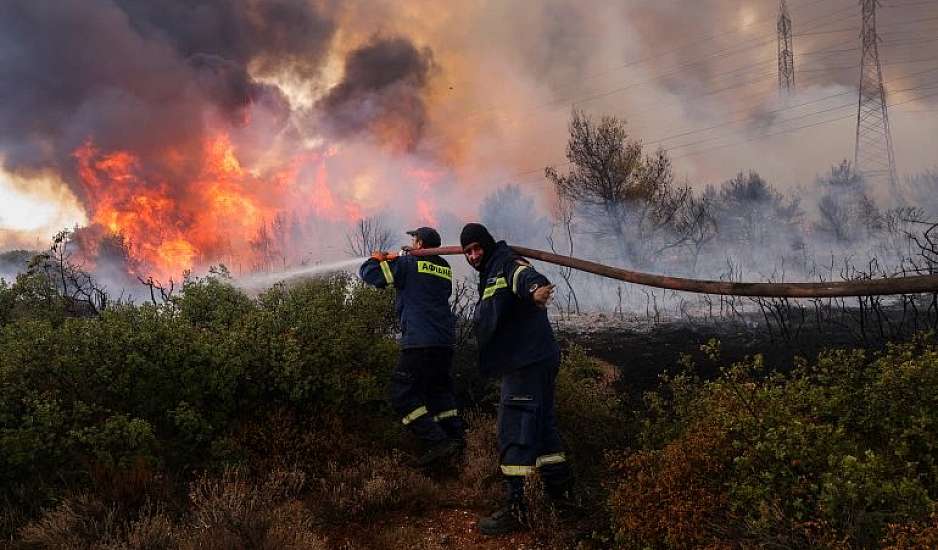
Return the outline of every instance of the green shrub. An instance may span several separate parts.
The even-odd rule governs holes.
[[[53,320],[31,316],[16,319],[0,327],[0,486],[35,485],[56,479],[72,482],[89,478],[88,471],[101,467],[120,469],[144,461],[172,471],[185,471],[238,457],[230,438],[241,421],[284,406],[306,415],[374,409],[384,398],[384,386],[396,357],[390,296],[354,283],[348,275],[304,282],[292,287],[277,286],[255,300],[243,295],[221,277],[187,280],[182,295],[163,305],[125,305],[108,308],[98,316]]]
[[[624,453],[614,457],[615,480],[611,483],[613,514],[622,542],[637,546],[635,531],[650,535],[646,543],[684,547],[707,541],[748,541],[752,543],[802,546],[840,541],[859,546],[873,545],[882,537],[886,525],[924,519],[938,498],[934,452],[938,441],[938,348],[931,338],[923,337],[909,343],[895,345],[871,358],[861,351],[833,351],[822,353],[813,365],[803,362],[791,375],[765,374],[760,356],[725,369],[719,379],[704,383],[689,376],[675,377],[663,391],[648,396],[651,415],[643,425],[644,448],[632,457]],[[664,517],[679,517],[701,498],[676,487],[693,486],[695,479],[707,479],[707,493],[726,506],[717,516],[702,514],[676,537],[673,526],[663,531],[653,525]],[[688,461],[676,471],[673,455],[681,449],[679,457],[706,450],[707,461]],[[646,494],[673,495],[644,505],[633,487],[637,476]]]
[[[615,391],[613,383],[615,376],[611,366],[605,369],[595,360],[589,357],[581,347],[573,345],[565,349],[556,383],[556,408],[559,427],[569,454],[581,476],[596,477],[600,475],[603,452],[610,449],[625,448],[632,425],[632,418],[626,412],[622,401]]]
[[[276,286],[259,297],[258,308],[227,333],[221,345],[230,365],[254,382],[251,390],[267,392],[292,403],[338,406],[384,400],[384,384],[396,359],[397,347],[391,336],[393,324],[391,294],[354,283],[349,276],[337,276],[331,279],[309,281],[290,287]]]
[[[181,316],[194,327],[205,329],[222,330],[229,329],[256,307],[253,301],[245,294],[232,286],[227,269],[223,266],[212,270],[213,275],[203,278],[187,277],[183,284],[181,296],[175,298],[171,301],[178,309]]]

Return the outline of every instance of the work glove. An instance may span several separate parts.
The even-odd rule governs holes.
[[[379,262],[393,260],[397,258],[398,254],[393,252],[383,251],[372,251],[371,258]]]

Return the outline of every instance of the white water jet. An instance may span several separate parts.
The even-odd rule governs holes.
[[[233,284],[240,288],[248,290],[263,290],[279,282],[302,278],[314,277],[339,271],[346,271],[363,263],[368,258],[362,257],[330,263],[306,266],[270,273],[256,273],[234,279]]]

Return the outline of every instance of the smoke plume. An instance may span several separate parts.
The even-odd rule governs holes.
[[[0,177],[5,185],[55,204],[61,198],[30,181],[54,181],[70,191],[61,203],[77,200],[92,235],[123,234],[134,258],[164,273],[219,261],[254,268],[341,255],[323,242],[340,241],[350,222],[388,210],[400,229],[418,223],[458,224],[477,215],[483,197],[507,184],[516,184],[546,213],[554,193],[542,176],[545,165],[562,166],[571,108],[625,118],[631,136],[668,151],[678,178],[698,191],[754,169],[782,193],[804,188],[841,159],[853,157],[860,8],[855,0],[789,1],[794,32],[797,93],[781,96],[776,82],[775,0],[692,2],[616,1],[511,3],[296,0],[63,0],[56,2],[11,0],[0,3]],[[899,1],[880,7],[881,54],[900,175],[911,175],[933,168],[936,161],[926,146],[938,129],[935,109],[938,47],[931,34],[938,4]],[[15,230],[20,244],[35,237],[1,225],[0,236]]]
[[[426,107],[423,97],[433,65],[432,52],[428,49],[418,50],[410,41],[402,37],[384,38],[375,37],[366,45],[349,53],[345,61],[343,78],[317,105],[326,123],[338,137],[354,136],[366,131],[394,139],[405,150],[411,150],[417,145],[426,124]]]

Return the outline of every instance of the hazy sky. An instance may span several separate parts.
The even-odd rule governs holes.
[[[696,187],[728,179],[738,171],[755,169],[784,190],[810,180],[840,159],[853,157],[859,52],[860,9],[857,0],[791,0],[797,87],[795,95],[780,96],[776,78],[776,0],[472,1],[207,0],[195,7],[174,1],[152,3],[142,0],[11,0],[0,8],[0,246],[34,245],[36,237],[94,216],[93,196],[79,178],[74,151],[89,139],[104,150],[128,149],[138,154],[150,176],[167,173],[166,164],[148,161],[171,147],[190,148],[210,126],[229,128],[240,163],[260,174],[280,160],[333,143],[344,152],[335,170],[343,182],[328,181],[339,199],[358,202],[364,215],[387,208],[392,196],[411,197],[428,186],[407,181],[416,170],[445,172],[433,184],[433,210],[470,218],[477,203],[496,186],[516,182],[543,198],[548,194],[542,168],[562,163],[571,107],[626,119],[634,137],[670,150],[678,176]],[[881,51],[899,174],[935,168],[938,112],[938,1],[892,0],[879,9]],[[183,197],[193,182],[175,173],[169,194]]]

